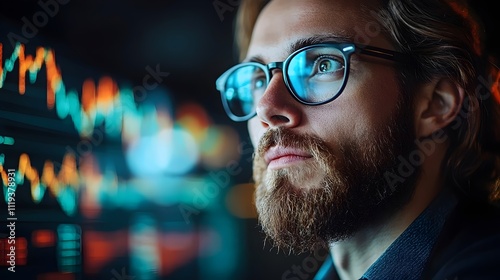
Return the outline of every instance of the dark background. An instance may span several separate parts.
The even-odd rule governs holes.
[[[227,4],[231,10],[225,10],[219,14],[214,7],[215,1],[193,0],[189,1],[171,0],[65,0],[69,4],[59,5],[60,10],[55,16],[50,18],[47,25],[41,28],[34,40],[43,40],[61,48],[60,50],[76,61],[96,69],[137,82],[144,77],[144,66],[161,64],[161,68],[171,72],[173,76],[165,82],[173,89],[174,97],[179,100],[192,99],[199,101],[211,108],[218,121],[226,121],[225,116],[218,116],[223,113],[218,97],[214,95],[214,81],[223,71],[236,62],[236,57],[232,47],[232,35],[233,21],[237,7]],[[1,6],[1,17],[12,23],[19,32],[25,16],[32,22],[32,16],[41,9],[36,0],[5,1]],[[499,21],[494,8],[485,0],[469,1],[478,11],[485,24],[489,49],[497,53],[500,46],[498,29]],[[178,91],[184,91],[188,85],[190,94],[183,96],[174,95]],[[220,3],[234,3],[239,1],[231,1],[219,0]]]
[[[232,125],[240,133],[242,141],[248,141],[245,124],[231,123],[223,111],[219,95],[215,90],[215,80],[225,70],[236,62],[236,55],[233,50],[232,30],[236,7],[223,0],[231,9],[220,15],[214,7],[215,1],[145,0],[69,0],[59,4],[57,13],[50,17],[46,25],[37,29],[35,36],[29,39],[28,46],[44,45],[53,48],[67,65],[73,65],[62,70],[73,74],[76,79],[83,79],[88,76],[98,77],[106,74],[132,84],[141,84],[145,73],[145,67],[157,67],[171,74],[162,83],[169,91],[169,96],[174,107],[187,102],[195,102],[202,105],[208,112],[212,121],[217,124]],[[301,265],[307,255],[290,256],[264,245],[262,235],[258,230],[255,218],[238,221],[242,231],[238,239],[245,256],[240,259],[247,263],[237,270],[238,275],[233,279],[281,279],[282,275],[294,265]],[[26,19],[33,23],[33,15],[42,9],[37,1],[18,0],[16,1],[3,1],[0,5],[0,20],[4,27],[0,36],[4,46],[4,59],[12,51],[8,37],[9,33],[22,34]],[[500,47],[498,35],[499,17],[492,6],[485,1],[473,1],[472,5],[476,7],[486,26],[488,48],[497,54]],[[235,178],[235,182],[247,182],[250,176],[248,171]],[[241,165],[250,171],[250,163],[246,162]],[[77,141],[69,136],[69,141]],[[61,134],[53,137],[68,136]]]

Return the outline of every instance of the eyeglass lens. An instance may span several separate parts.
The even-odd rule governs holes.
[[[293,95],[298,99],[304,103],[313,104],[321,103],[335,98],[340,92],[345,78],[346,66],[345,57],[340,49],[330,46],[314,46],[303,50],[295,54],[285,61],[283,68],[285,82]],[[255,107],[264,93],[270,80],[270,74],[265,65],[251,63],[249,64],[243,64],[232,71],[228,76],[224,87],[223,96],[231,113],[238,117],[243,117],[251,115],[255,112]]]

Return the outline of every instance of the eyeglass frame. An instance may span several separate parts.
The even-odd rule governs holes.
[[[246,121],[252,118],[256,115],[256,109],[253,113],[243,116],[238,116],[232,113],[227,100],[224,95],[225,93],[224,89],[229,76],[237,69],[248,66],[255,66],[262,70],[266,75],[266,89],[273,76],[272,70],[276,69],[280,69],[283,74],[283,80],[290,94],[301,104],[312,106],[316,106],[328,103],[333,101],[341,95],[347,85],[350,69],[350,58],[352,54],[356,52],[400,63],[408,62],[410,59],[407,54],[400,52],[383,48],[367,45],[351,43],[327,42],[305,46],[299,49],[290,54],[283,62],[272,62],[265,64],[258,62],[245,62],[237,64],[225,71],[216,81],[216,89],[221,93],[221,97],[224,109],[227,115],[234,121],[239,122]],[[334,96],[324,101],[316,102],[303,101],[293,89],[289,81],[288,74],[285,70],[288,70],[288,66],[291,60],[299,53],[315,47],[333,47],[341,52],[345,60],[344,73],[342,84]]]

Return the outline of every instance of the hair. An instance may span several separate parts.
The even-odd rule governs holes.
[[[500,205],[500,109],[500,75],[493,59],[485,50],[485,36],[481,22],[466,1],[452,0],[380,0],[381,7],[377,14],[377,19],[396,49],[411,56],[412,65],[402,65],[399,72],[402,88],[408,88],[438,78],[449,78],[464,89],[465,95],[462,107],[455,120],[445,129],[450,143],[445,160],[445,178],[447,183],[452,185],[457,194],[467,198],[488,199],[491,203]],[[235,22],[235,42],[241,60],[245,57],[256,20],[263,8],[271,0],[242,0]]]

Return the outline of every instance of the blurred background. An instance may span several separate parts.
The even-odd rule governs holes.
[[[233,123],[226,116],[214,85],[217,77],[236,62],[232,36],[234,18],[239,1],[121,0],[18,0],[0,3],[0,172],[3,184],[0,206],[0,279],[117,279],[311,279],[325,257],[324,252],[291,256],[270,247],[257,225],[252,195],[251,172],[252,148],[244,123]],[[498,19],[485,1],[473,1],[486,24],[489,48],[496,53],[498,46]],[[15,273],[11,272],[12,249],[15,240]]]

